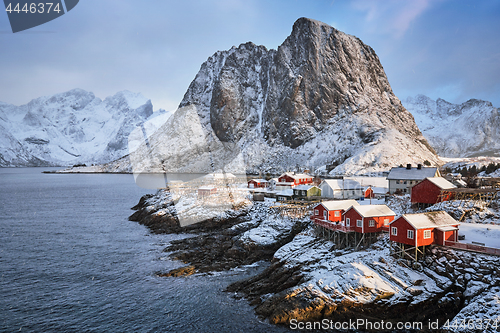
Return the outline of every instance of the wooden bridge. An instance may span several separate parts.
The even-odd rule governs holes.
[[[314,219],[314,223],[324,228],[335,231],[346,232],[355,232],[354,227],[348,226],[346,226],[342,224],[338,224],[330,221],[324,220]]]
[[[371,233],[360,233],[355,231],[354,226],[347,226],[327,220],[313,219],[313,221],[316,226],[316,232],[324,238],[335,243],[334,249],[355,248],[365,247],[373,243],[377,240],[379,233],[375,232]]]
[[[462,243],[449,241],[445,241],[444,245],[451,248],[456,249],[469,251],[487,254],[493,255],[500,256],[500,250],[499,248],[495,248],[487,247],[483,245],[476,244]]]
[[[488,205],[496,198],[498,193],[500,189],[494,188],[454,188],[450,189],[442,189],[438,198],[437,202],[447,201],[448,199],[457,200],[461,201],[461,204],[466,201],[483,202]]]
[[[282,202],[282,203],[271,206],[270,208],[284,216],[295,218],[302,218],[308,215],[311,215],[312,206],[318,203],[317,202],[303,201],[298,201],[290,202],[292,201]]]

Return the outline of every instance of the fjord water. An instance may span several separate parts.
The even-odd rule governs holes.
[[[153,235],[143,226],[127,220],[140,196],[149,192],[135,185],[132,175],[118,174],[42,174],[40,168],[0,168],[0,332],[263,332],[282,332],[288,330],[260,322],[245,300],[237,300],[223,290],[231,282],[255,273],[256,267],[212,275],[199,275],[181,278],[158,278],[154,273],[180,267],[182,263],[169,260],[162,250],[170,240],[183,237],[179,235]]]

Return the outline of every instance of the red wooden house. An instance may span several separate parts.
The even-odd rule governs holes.
[[[203,186],[199,188],[198,189],[198,197],[201,198],[209,196],[214,194],[217,193],[217,188],[213,186]]]
[[[390,223],[390,240],[400,244],[410,245],[417,248],[421,246],[427,246],[432,244],[445,245],[444,241],[450,241],[457,242],[458,236],[458,224],[460,223],[450,216],[447,212],[441,211],[429,212],[415,214],[405,214]]]
[[[449,195],[446,197],[440,197],[441,190],[456,188],[456,186],[444,178],[440,177],[428,177],[412,187],[411,192],[411,203],[414,205],[425,206],[429,206],[441,201],[446,201],[451,199]]]
[[[353,206],[359,206],[359,203],[355,200],[344,200],[336,201],[333,200],[329,201],[325,201],[317,205],[313,209],[313,214],[310,218],[316,223],[320,221],[337,223],[342,221],[342,214],[348,209]]]
[[[252,180],[248,181],[248,188],[264,188],[268,187],[269,183],[267,180],[263,179],[250,179]]]
[[[292,186],[294,186],[313,183],[314,177],[311,176],[306,174],[287,173],[283,173],[278,179],[278,183],[277,185],[279,185],[279,183],[288,184]]]
[[[380,232],[387,229],[390,222],[393,221],[396,215],[390,208],[385,205],[363,205],[359,206],[353,206],[345,211],[343,218],[346,227],[351,229],[353,231],[360,233],[369,233]]]

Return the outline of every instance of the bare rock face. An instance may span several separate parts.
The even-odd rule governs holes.
[[[345,171],[361,160],[364,166],[378,167],[395,164],[391,158],[419,163],[426,159],[435,163],[439,161],[417,127],[413,118],[393,93],[380,61],[374,51],[357,38],[346,34],[324,23],[302,17],[295,22],[290,36],[275,51],[249,42],[229,50],[216,53],[205,62],[186,93],[180,107],[195,105],[203,125],[221,141],[238,143],[251,168],[268,169],[288,163],[283,156],[307,145],[315,147],[314,152],[296,154],[295,162],[299,164],[307,161],[317,166],[334,163],[340,165],[350,158],[349,166],[337,171]],[[392,146],[393,156],[387,156],[383,149],[362,149],[369,145]]]
[[[345,34],[323,23],[306,19],[299,19],[294,25],[292,33],[278,49],[274,59],[269,89],[271,98],[267,100],[264,116],[266,120],[264,135],[269,138],[280,137],[284,144],[294,148],[309,140],[316,132],[324,129],[329,120],[337,118],[339,112],[345,111],[349,113],[366,112],[377,107],[397,115],[398,111],[409,121],[411,117],[403,109],[400,102],[394,95],[377,56],[373,50],[356,38]],[[410,126],[412,134],[419,135],[416,126]]]

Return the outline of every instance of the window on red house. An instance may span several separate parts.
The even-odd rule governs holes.
[[[410,239],[414,239],[414,231],[412,230],[407,230],[407,238]]]

